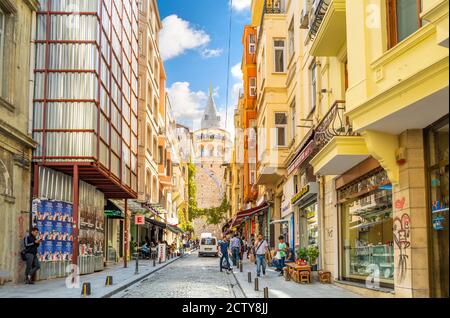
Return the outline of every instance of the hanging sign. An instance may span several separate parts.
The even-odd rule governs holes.
[[[135,225],[145,225],[145,216],[143,215],[135,215]]]

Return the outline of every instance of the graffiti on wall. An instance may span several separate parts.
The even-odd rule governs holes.
[[[403,281],[407,272],[408,258],[407,251],[411,244],[410,237],[410,217],[408,214],[404,214],[400,217],[394,217],[393,228],[394,239],[395,243],[399,249],[399,254],[398,269],[399,267],[398,277],[400,281]]]

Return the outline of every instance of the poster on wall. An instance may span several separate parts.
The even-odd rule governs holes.
[[[41,262],[46,262],[67,260],[68,261],[72,258],[73,248],[73,234],[72,236],[73,227],[72,204],[64,202],[57,201],[34,199],[32,213],[33,226],[37,227],[39,231],[39,237],[42,242],[38,249],[38,257]]]
[[[80,207],[80,233],[79,237],[80,241],[80,256],[94,255],[103,254],[104,236],[104,212],[102,208],[93,206],[84,205]]]

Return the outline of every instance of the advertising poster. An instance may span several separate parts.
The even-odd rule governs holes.
[[[158,258],[161,259],[161,262],[165,262],[166,260],[166,245],[164,244],[159,244],[158,247]]]
[[[73,248],[72,246],[73,238],[73,226],[72,205],[69,203],[47,200],[39,200],[37,199],[33,201],[33,225],[37,227],[39,231],[39,236],[42,241],[38,249],[38,254],[39,260],[45,262],[67,260],[71,260]]]

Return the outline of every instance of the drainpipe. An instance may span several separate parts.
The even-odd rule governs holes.
[[[325,206],[326,202],[325,197],[325,177],[321,175],[320,180],[320,191],[319,189],[320,197],[320,207],[319,211],[320,213],[319,224],[320,234],[319,236],[320,240],[319,244],[320,248],[319,259],[319,263],[322,269],[325,269],[325,231],[326,231],[325,226]]]
[[[28,134],[31,135],[33,127],[33,117],[34,111],[33,107],[34,87],[34,79],[35,57],[35,47],[36,25],[36,12],[32,11],[31,21],[30,48],[29,72],[29,107],[28,130]]]

